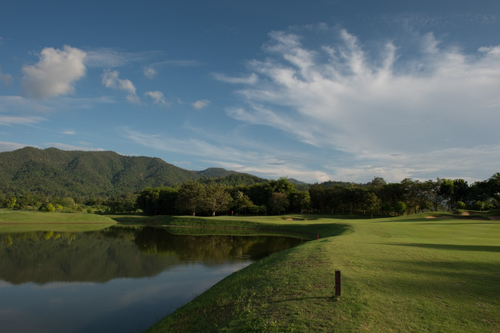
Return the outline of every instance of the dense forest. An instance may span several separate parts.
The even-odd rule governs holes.
[[[249,185],[226,185],[215,180],[202,178],[198,181],[189,180],[181,184],[170,187],[148,187],[136,192],[108,197],[89,197],[85,199],[66,197],[48,196],[26,193],[20,196],[0,197],[0,204],[7,208],[66,212],[111,213],[122,213],[141,212],[148,215],[176,215],[183,214],[196,215],[251,214],[255,215],[297,213],[330,213],[380,215],[396,215],[417,213],[424,211],[451,210],[460,209],[487,210],[500,208],[500,172],[490,178],[470,185],[462,179],[436,179],[423,182],[405,179],[399,183],[387,183],[381,178],[374,178],[371,182],[364,184],[330,182],[310,185],[307,190],[300,190],[288,179],[271,180]]]

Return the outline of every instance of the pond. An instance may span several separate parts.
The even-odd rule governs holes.
[[[138,332],[147,328],[169,313],[186,303],[232,273],[272,253],[281,251],[301,243],[300,239],[277,236],[208,236],[176,235],[159,228],[136,228],[112,227],[98,231],[77,233],[51,232],[53,231],[0,234],[0,331],[8,332]]]

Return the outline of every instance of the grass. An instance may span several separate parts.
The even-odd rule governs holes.
[[[42,231],[69,231],[89,231],[103,229],[117,223],[106,216],[82,213],[31,212],[18,210],[0,209],[0,233],[19,232]]]
[[[415,332],[500,332],[500,300],[498,296],[500,288],[500,221],[487,219],[428,219],[423,214],[395,218],[363,219],[317,216],[292,216],[308,220],[285,220],[275,217],[251,217],[238,221],[236,217],[200,218],[164,218],[167,223],[189,224],[189,219],[195,225],[248,225],[252,227],[293,229],[319,234],[321,238],[269,257],[231,275],[153,326],[146,332],[316,332],[347,331],[390,332],[410,331]],[[342,297],[334,298],[334,270],[342,270]]]

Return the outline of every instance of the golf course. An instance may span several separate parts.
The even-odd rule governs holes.
[[[191,224],[218,227],[248,225],[254,227],[303,231],[313,240],[259,261],[229,276],[153,326],[147,332],[330,332],[334,331],[407,332],[500,332],[500,223],[497,210],[485,213],[463,211],[457,214],[429,213],[387,218],[355,218],[351,216],[299,215],[264,217],[236,217],[194,218]],[[342,284],[341,297],[335,297],[335,270],[341,270]],[[189,217],[167,219],[169,225],[178,224],[189,226]]]

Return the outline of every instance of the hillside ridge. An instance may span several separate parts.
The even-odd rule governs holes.
[[[248,184],[265,181],[264,179],[248,174],[217,168],[210,168],[200,171],[190,171],[166,162],[158,157],[134,156],[121,155],[112,151],[70,151],[53,148],[41,149],[33,147],[25,147],[17,150],[0,153],[0,190],[4,195],[21,194],[27,192],[57,196],[110,196],[128,192],[135,192],[148,187],[173,186],[189,180],[212,179],[220,183],[237,181]]]

